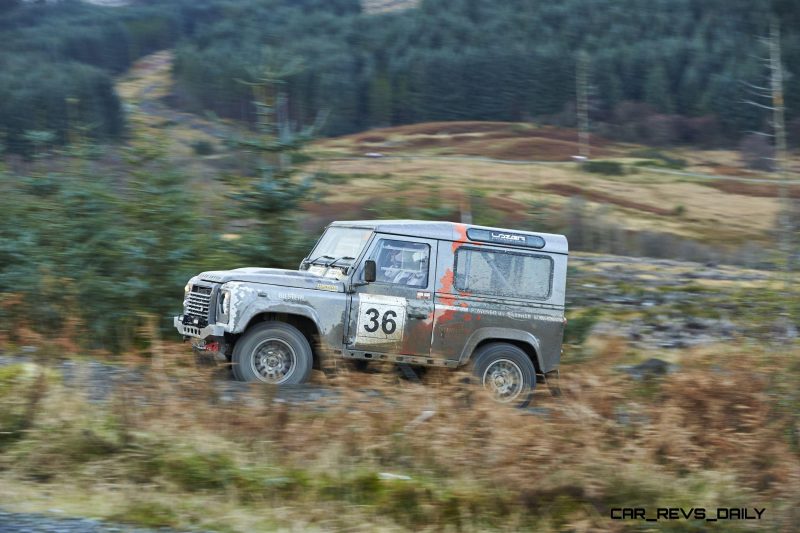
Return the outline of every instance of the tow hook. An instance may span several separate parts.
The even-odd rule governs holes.
[[[220,342],[205,342],[204,340],[200,340],[200,341],[193,343],[193,347],[200,351],[220,352]]]

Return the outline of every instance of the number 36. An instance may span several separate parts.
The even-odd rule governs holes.
[[[385,334],[389,335],[395,332],[397,325],[394,318],[397,318],[397,313],[392,310],[388,310],[384,313],[380,322],[379,323],[380,312],[374,308],[370,308],[365,311],[365,314],[369,316],[370,323],[364,325],[364,329],[368,332],[373,333],[380,327]]]

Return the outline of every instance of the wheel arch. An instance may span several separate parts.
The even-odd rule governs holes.
[[[298,329],[308,341],[311,348],[314,361],[314,367],[317,368],[320,362],[321,357],[319,343],[321,333],[318,326],[318,323],[311,312],[303,312],[303,310],[294,309],[292,310],[266,310],[255,314],[251,317],[239,336],[243,335],[253,327],[264,322],[271,321],[286,323]]]
[[[502,328],[484,328],[476,331],[469,337],[462,351],[459,361],[460,364],[467,364],[472,358],[475,352],[482,347],[488,344],[496,342],[504,342],[518,347],[525,352],[531,360],[537,373],[542,373],[543,363],[541,359],[539,347],[539,340],[532,333],[521,331]]]

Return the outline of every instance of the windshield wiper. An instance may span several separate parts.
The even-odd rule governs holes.
[[[342,256],[338,258],[337,258],[333,261],[327,264],[326,267],[329,268],[335,265],[338,261],[343,260],[352,260],[356,259],[354,257],[346,256]]]
[[[325,258],[331,259],[335,259],[334,257],[327,255],[321,255],[311,260],[305,261],[309,264],[314,264],[319,260]],[[331,263],[323,263],[323,265],[327,268],[330,264]]]

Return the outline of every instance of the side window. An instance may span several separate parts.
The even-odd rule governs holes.
[[[371,258],[376,261],[377,271],[376,281],[380,282],[404,285],[415,287],[426,287],[428,283],[428,271],[430,248],[428,244],[396,240],[380,239]]]
[[[457,290],[480,294],[541,299],[547,298],[550,294],[553,266],[552,258],[542,255],[535,255],[499,250],[461,248],[456,252],[455,286]]]

